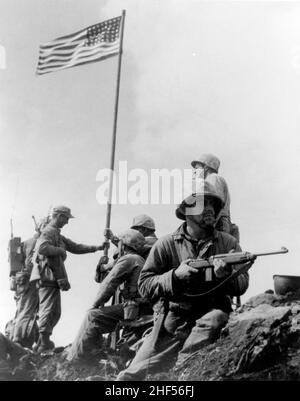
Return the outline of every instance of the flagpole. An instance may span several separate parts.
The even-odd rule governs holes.
[[[117,79],[115,100],[114,113],[113,131],[112,140],[111,150],[110,169],[109,189],[107,205],[106,218],[106,229],[110,228],[111,214],[111,208],[113,184],[115,153],[116,142],[117,124],[118,109],[119,97],[120,83],[121,67],[123,48],[123,37],[124,31],[125,17],[126,11],[122,9],[122,15],[120,31],[120,47],[118,60]],[[106,246],[104,250],[104,255],[107,256],[108,254],[108,249]]]

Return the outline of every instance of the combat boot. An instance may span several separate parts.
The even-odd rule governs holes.
[[[50,333],[43,333],[45,332],[41,333],[38,341],[37,353],[40,353],[51,350],[54,348],[54,343],[49,339],[50,335]]]

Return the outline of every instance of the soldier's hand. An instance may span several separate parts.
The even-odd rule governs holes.
[[[105,249],[106,248],[108,249],[110,245],[109,241],[105,241],[100,245],[95,247],[96,251],[101,251]]]
[[[104,255],[102,256],[101,257],[99,261],[98,264],[97,268],[99,266],[106,265],[109,261],[109,260],[108,256]]]
[[[71,287],[69,282],[67,278],[63,278],[65,279],[61,279],[57,280],[58,285],[61,291],[68,291]]]
[[[213,259],[214,271],[217,278],[224,278],[229,276],[232,272],[232,267],[225,262],[225,261],[220,258]]]
[[[110,228],[106,228],[105,230],[104,228],[104,234],[105,238],[108,238],[106,239],[111,240],[114,236],[114,235],[111,229]]]
[[[189,259],[184,261],[183,261],[175,271],[175,276],[180,280],[186,280],[190,278],[193,274],[198,273],[198,269],[194,268],[187,263],[191,260]]]

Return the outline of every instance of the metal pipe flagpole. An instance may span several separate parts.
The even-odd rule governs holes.
[[[110,168],[109,189],[107,205],[106,220],[106,224],[104,234],[107,240],[107,235],[106,230],[110,228],[111,212],[112,193],[113,187],[113,182],[115,155],[117,124],[118,109],[119,97],[120,83],[121,67],[123,48],[123,37],[124,31],[125,17],[126,11],[122,9],[122,16],[120,30],[120,44],[118,61],[117,78],[116,91],[114,111],[114,115],[113,130],[111,151]],[[104,250],[104,256],[108,256],[108,245]]]

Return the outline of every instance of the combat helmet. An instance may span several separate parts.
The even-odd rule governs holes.
[[[145,239],[143,235],[139,232],[133,229],[129,229],[119,234],[118,237],[123,243],[125,245],[134,250],[138,253],[140,254],[144,251],[143,250],[145,243]]]
[[[219,169],[220,165],[220,161],[215,155],[206,153],[208,154],[202,154],[199,158],[192,161],[191,163],[192,167],[195,167],[196,163],[200,163],[210,168],[216,172],[217,173]]]
[[[59,205],[59,206],[54,207],[52,211],[52,214],[60,214],[64,215],[69,218],[74,218],[74,217],[71,213],[71,209],[68,207],[63,205]]]
[[[191,208],[196,205],[197,199],[202,199],[205,197],[210,197],[214,199],[215,211],[216,217],[224,206],[224,202],[222,198],[218,195],[214,188],[212,184],[207,181],[203,180],[203,185],[199,192],[192,194],[184,199],[177,207],[175,213],[177,218],[184,220],[186,219],[186,207]]]
[[[140,214],[142,215],[135,216],[133,219],[132,225],[131,228],[133,229],[136,227],[142,227],[155,231],[155,223],[153,219],[149,216],[145,214]]]

